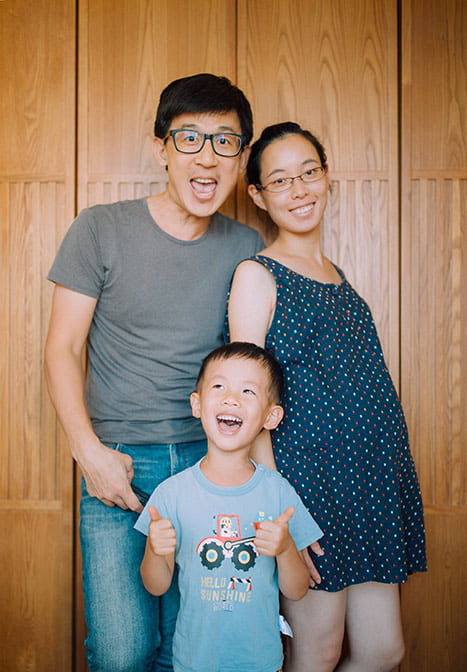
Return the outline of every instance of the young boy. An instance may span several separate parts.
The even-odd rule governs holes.
[[[279,589],[290,599],[298,600],[307,592],[310,573],[297,549],[304,549],[323,535],[292,488],[279,474],[251,461],[248,455],[253,441],[263,428],[273,430],[284,415],[279,402],[283,386],[283,376],[280,366],[270,354],[256,345],[238,342],[222,346],[211,352],[202,363],[195,392],[190,396],[193,415],[200,418],[208,440],[208,454],[194,466],[168,479],[153,492],[135,527],[148,536],[141,572],[145,588],[154,595],[162,595],[170,586],[176,561],[178,567],[181,600],[173,646],[173,663],[175,672],[227,672],[241,670],[252,672],[278,672],[283,658],[279,629]]]

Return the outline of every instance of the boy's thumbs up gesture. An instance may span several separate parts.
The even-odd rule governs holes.
[[[153,506],[149,506],[148,511],[150,515],[151,519],[149,526],[148,538],[150,543],[151,549],[154,554],[161,556],[169,555],[174,553],[176,548],[176,533],[170,520],[161,518],[161,517],[157,509]]]
[[[256,533],[255,541],[255,545],[259,552],[267,556],[272,557],[277,556],[289,549],[293,542],[292,538],[289,533],[288,524],[295,512],[294,506],[289,506],[285,511],[276,517],[274,521],[264,521],[260,523]]]

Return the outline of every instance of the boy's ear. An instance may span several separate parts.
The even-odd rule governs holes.
[[[153,140],[152,151],[153,149],[153,155],[157,163],[162,167],[167,167],[167,153],[166,146],[164,142],[161,138],[154,137]]]
[[[276,428],[279,424],[283,417],[284,413],[283,407],[275,403],[270,409],[267,417],[263,427],[268,430],[272,430]]]
[[[197,392],[193,392],[190,396],[190,400],[192,411],[192,415],[196,418],[200,419],[200,402],[199,395]]]
[[[251,198],[256,206],[264,210],[268,210],[263,200],[262,191],[257,189],[255,185],[250,184],[248,187],[248,193]]]

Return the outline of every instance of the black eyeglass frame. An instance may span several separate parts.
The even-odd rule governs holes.
[[[183,128],[170,130],[162,142],[166,143],[169,137],[172,137],[175,149],[180,153],[191,154],[195,154],[201,152],[205,145],[207,139],[210,140],[212,148],[215,154],[227,158],[233,158],[239,155],[243,149],[245,145],[244,137],[242,135],[232,132],[220,132],[211,134],[207,134],[200,131]],[[203,140],[200,147],[193,151],[187,151],[179,149],[175,140],[176,134],[176,133],[183,131],[191,131],[202,137],[203,135]],[[213,139],[218,136],[224,136],[226,135],[233,136],[240,139],[240,145],[238,151],[234,154],[228,154],[228,155],[219,153],[215,148]]]

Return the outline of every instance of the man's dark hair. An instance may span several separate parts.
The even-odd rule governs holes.
[[[228,78],[207,73],[203,73],[174,80],[162,91],[156,115],[154,130],[155,137],[165,139],[173,119],[181,114],[220,113],[235,111],[238,115],[245,147],[249,143],[253,135],[253,123],[251,107],[247,99],[241,90],[230,82]]]
[[[199,390],[207,367],[211,361],[226,360],[237,358],[249,359],[256,361],[268,371],[270,380],[269,393],[272,401],[279,402],[282,396],[285,384],[283,371],[280,365],[273,355],[268,352],[264,349],[252,343],[238,341],[223,345],[215,349],[208,354],[203,361],[197,378],[196,389]]]
[[[248,161],[246,173],[248,184],[261,185],[260,173],[261,175],[261,158],[265,148],[275,141],[289,135],[300,135],[309,141],[315,148],[317,152],[322,166],[327,169],[327,158],[325,150],[322,144],[315,135],[294,122],[283,122],[266,127],[259,138],[252,144],[250,156]]]

